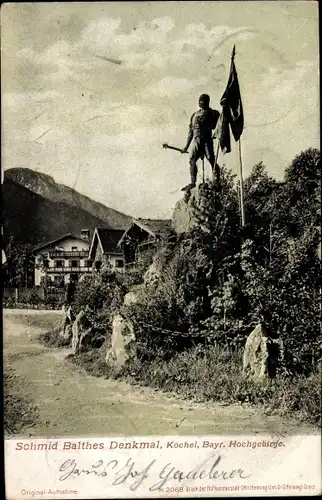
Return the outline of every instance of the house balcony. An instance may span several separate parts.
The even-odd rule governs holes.
[[[75,251],[60,251],[56,250],[54,251],[50,251],[49,254],[50,258],[63,258],[76,257],[85,258],[88,256],[89,252],[89,250]]]
[[[54,266],[56,267],[48,267],[46,270],[47,273],[69,273],[67,272],[82,273],[87,272],[91,273],[93,269],[92,267],[82,266],[74,267],[66,266],[62,267],[58,267]]]

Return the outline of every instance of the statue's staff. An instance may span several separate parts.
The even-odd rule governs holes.
[[[177,151],[181,153],[188,153],[188,151],[184,151],[183,149],[173,146],[169,145],[166,143],[164,143],[163,146],[163,148],[167,149],[171,149]]]

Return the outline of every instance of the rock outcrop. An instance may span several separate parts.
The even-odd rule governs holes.
[[[123,305],[128,306],[135,303],[139,303],[143,301],[145,290],[145,286],[144,284],[140,284],[132,287],[130,291],[124,296]]]
[[[64,305],[62,308],[62,316],[56,324],[54,328],[54,332],[60,337],[65,345],[69,345],[71,341],[72,337],[72,325],[75,319],[75,317],[70,307],[66,308]]]
[[[263,325],[258,324],[248,337],[245,345],[243,359],[243,374],[248,377],[257,379],[270,378],[274,378],[276,375],[276,371],[279,363],[283,358],[283,345],[281,340],[277,339],[273,339],[269,337]]]
[[[92,346],[94,334],[94,331],[91,323],[87,317],[84,311],[81,310],[77,315],[73,323],[72,328],[72,347],[74,354],[81,352]]]
[[[185,194],[184,198],[179,200],[176,204],[173,212],[172,221],[172,227],[177,234],[181,234],[189,231],[195,227],[196,221],[194,215],[193,205],[197,202],[198,196],[198,192],[199,187],[195,187],[189,193]]]
[[[209,231],[208,227],[196,218],[196,208],[202,211],[208,205],[207,196],[204,196],[205,192],[209,191],[215,194],[212,183],[207,179],[206,182],[200,184],[185,194],[183,198],[176,203],[172,217],[172,229],[178,234],[186,233],[192,230],[193,228],[198,227],[207,233]]]
[[[122,370],[129,362],[135,360],[137,355],[135,334],[132,324],[118,313],[113,320],[111,343],[111,347],[107,351],[105,360],[108,365],[112,366],[115,371],[118,372]]]
[[[151,264],[144,275],[144,285],[151,285],[156,284],[161,277],[164,270],[168,263],[171,256],[171,251],[166,247],[162,249],[157,253],[156,253]]]

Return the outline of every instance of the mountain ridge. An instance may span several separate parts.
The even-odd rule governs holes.
[[[31,243],[35,246],[59,237],[63,234],[72,232],[79,233],[81,229],[93,229],[99,227],[125,230],[128,226],[132,217],[110,208],[83,195],[75,190],[57,182],[50,176],[27,169],[16,168],[5,171],[2,189],[3,211],[3,244],[6,245],[10,236],[22,243]]]
[[[133,217],[106,206],[100,202],[93,200],[89,197],[80,193],[74,189],[61,183],[57,183],[52,176],[32,170],[28,168],[21,168],[17,167],[8,169],[4,173],[4,179],[10,179],[37,194],[54,202],[67,203],[72,206],[80,207],[95,216],[101,219],[105,223],[105,227],[109,227],[117,229],[125,229]]]

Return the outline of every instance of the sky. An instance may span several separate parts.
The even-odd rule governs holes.
[[[219,100],[227,84],[232,46],[236,45],[236,63],[245,116],[245,126],[241,141],[244,177],[249,174],[253,165],[263,160],[270,174],[279,179],[294,157],[308,147],[319,147],[319,97],[318,4],[310,1],[266,1],[144,2],[27,3],[3,4],[1,8],[2,38],[2,168],[25,167],[47,174],[97,201],[135,217],[170,218],[175,204],[182,196],[180,189],[190,181],[188,155],[163,149],[162,144],[166,142],[181,148],[185,146],[191,114],[198,109],[198,97],[202,92],[211,95],[211,107],[220,111]],[[237,173],[238,157],[237,146],[234,141],[231,153],[219,156],[219,163]],[[206,176],[210,174],[210,167],[206,165]]]

